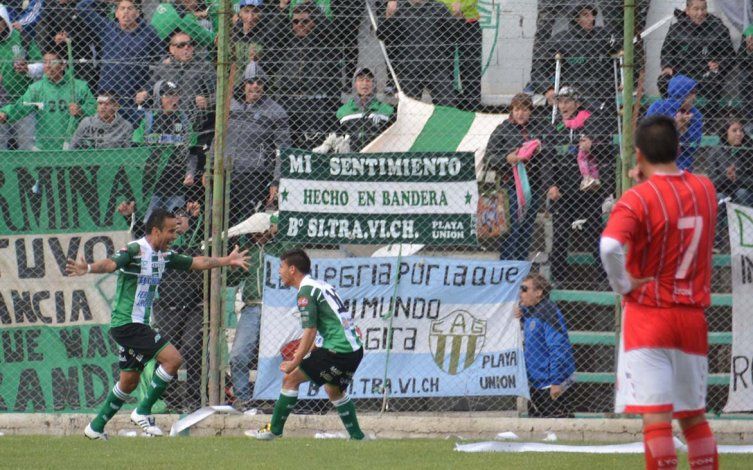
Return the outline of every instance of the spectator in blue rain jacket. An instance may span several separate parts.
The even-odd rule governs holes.
[[[519,307],[514,314],[521,320],[524,333],[524,353],[530,392],[528,411],[529,417],[572,417],[567,390],[574,381],[575,365],[572,348],[563,316],[556,304],[548,298],[552,287],[545,278],[537,273],[526,277],[521,285]]]
[[[695,106],[697,82],[691,78],[684,75],[676,75],[669,81],[668,90],[669,98],[657,101],[652,104],[647,112],[646,116],[659,115],[665,115],[675,120],[681,135],[680,139],[681,151],[676,163],[680,169],[692,171],[694,156],[700,146],[703,133],[703,116]]]

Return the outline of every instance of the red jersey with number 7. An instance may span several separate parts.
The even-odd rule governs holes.
[[[652,175],[650,179],[628,190],[619,200],[614,207],[602,236],[612,238],[626,246],[626,269],[634,279],[652,277],[656,280],[648,283],[624,296],[626,301],[653,307],[691,306],[696,307],[706,307],[710,305],[710,283],[712,267],[712,254],[717,212],[716,190],[708,178],[686,172],[674,175]]]

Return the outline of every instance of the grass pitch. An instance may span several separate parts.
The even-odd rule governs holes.
[[[399,468],[422,469],[553,469],[643,469],[643,456],[635,455],[545,454],[532,453],[518,454],[496,453],[471,454],[455,452],[453,440],[382,440],[363,442],[286,438],[271,442],[258,442],[249,438],[233,437],[142,438],[112,437],[108,442],[90,441],[82,437],[6,436],[0,438],[0,468],[35,469],[51,468],[80,469],[126,468],[215,469],[261,468],[270,469]],[[722,455],[721,467],[725,469],[750,469],[750,457],[745,455]],[[687,468],[686,455],[680,454],[681,468]]]

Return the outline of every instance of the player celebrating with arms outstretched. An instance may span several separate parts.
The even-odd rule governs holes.
[[[170,247],[176,239],[177,218],[163,209],[154,209],[145,225],[146,236],[130,243],[110,258],[88,264],[83,260],[67,260],[66,273],[70,276],[78,276],[90,273],[110,273],[118,270],[117,284],[111,322],[110,334],[119,346],[119,360],[120,376],[94,420],[85,429],[85,436],[91,439],[108,439],[103,427],[117,413],[130,393],[137,387],[141,373],[149,360],[155,357],[159,365],[151,379],[147,394],[131,414],[131,420],[149,436],[162,436],[162,431],[155,424],[151,411],[153,405],[161,396],[168,384],[176,375],[182,361],[179,351],[165,338],[149,326],[152,307],[160,281],[166,269],[189,270],[205,270],[226,266],[233,266],[248,270],[246,251],[238,252],[237,247],[226,257],[190,257],[170,251]]]
[[[680,137],[673,120],[664,116],[653,116],[640,122],[636,130],[636,177],[641,183],[626,192],[615,205],[601,239],[601,258],[613,289],[624,296],[623,320],[617,371],[616,413],[642,413],[646,469],[674,469],[678,463],[670,424],[673,417],[679,419],[688,447],[688,458],[691,469],[718,469],[718,460],[715,439],[705,418],[708,360],[707,326],[704,309],[710,305],[710,286],[713,244],[717,208],[715,188],[707,178],[679,170],[676,164]]]
[[[364,437],[357,420],[355,407],[346,391],[363,356],[362,343],[352,323],[352,315],[331,285],[314,279],[310,276],[311,262],[304,250],[296,249],[284,253],[280,258],[281,262],[279,272],[283,284],[298,289],[297,301],[303,332],[300,342],[292,360],[282,362],[280,369],[284,374],[281,393],[275,404],[271,422],[259,431],[249,432],[261,440],[271,440],[281,436],[285,422],[296,403],[300,384],[309,380],[324,388],[347,430],[351,439],[360,440]],[[312,349],[318,331],[324,340],[322,346]]]

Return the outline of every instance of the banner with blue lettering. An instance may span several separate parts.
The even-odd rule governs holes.
[[[313,260],[312,277],[331,284],[345,303],[362,338],[365,354],[348,392],[355,398],[380,398],[386,387],[391,397],[433,397],[511,395],[529,397],[519,321],[513,317],[513,308],[517,302],[520,283],[529,272],[530,264],[526,262],[459,260],[414,256],[401,258],[358,258]],[[296,291],[280,284],[278,258],[266,256],[258,372],[254,393],[254,399],[276,399],[280,394],[282,374],[279,369],[284,355],[292,355],[302,332],[296,304]],[[325,393],[313,384],[303,384],[298,398],[326,398]]]

